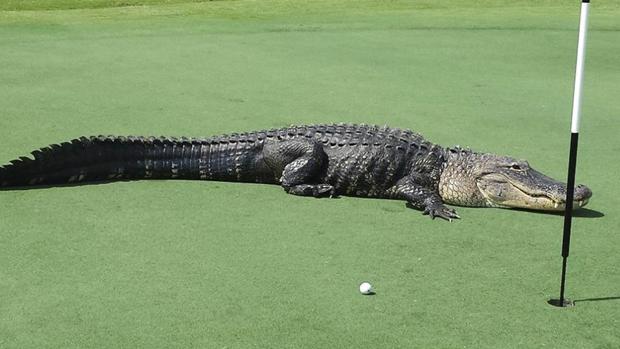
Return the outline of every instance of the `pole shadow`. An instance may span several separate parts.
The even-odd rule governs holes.
[[[606,297],[594,298],[590,298],[574,300],[573,303],[588,302],[608,301],[612,301],[616,300],[616,301],[620,300],[620,296],[613,296],[611,297]]]

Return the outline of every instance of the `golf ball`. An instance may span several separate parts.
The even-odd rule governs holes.
[[[360,293],[365,294],[363,295],[368,295],[373,293],[373,289],[371,284],[367,282],[364,282],[360,284],[359,289]]]

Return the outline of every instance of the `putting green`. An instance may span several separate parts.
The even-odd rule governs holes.
[[[620,113],[620,46],[619,1],[592,3],[577,181],[589,185],[595,193],[589,207],[575,218],[566,294],[578,301],[576,308],[556,309],[545,302],[558,294],[562,216],[512,210],[457,208],[463,219],[453,223],[431,220],[397,201],[352,198],[316,199],[290,196],[276,186],[192,181],[144,181],[0,192],[0,348],[343,348],[348,347],[413,348],[619,348],[620,304],[618,261],[620,203],[617,117]],[[565,178],[579,7],[579,2],[531,1],[318,1],[236,1],[179,3],[166,1],[13,1],[0,4],[0,162],[5,162],[41,146],[91,134],[200,136],[284,126],[293,123],[367,122],[412,129],[445,146],[456,144],[528,159],[532,165],[555,178]],[[378,293],[374,296],[359,295],[358,284],[370,280]]]

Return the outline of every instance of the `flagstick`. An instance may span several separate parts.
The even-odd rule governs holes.
[[[569,159],[565,213],[562,250],[562,268],[560,294],[560,298],[550,300],[549,303],[556,306],[563,307],[574,305],[571,300],[565,298],[565,288],[567,264],[567,260],[569,255],[571,231],[576,166],[579,131],[579,125],[581,108],[583,79],[585,58],[585,52],[587,28],[589,4],[589,0],[582,0],[580,20],[575,81],[573,101],[570,150]]]

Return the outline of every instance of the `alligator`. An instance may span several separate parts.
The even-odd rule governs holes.
[[[450,221],[460,216],[449,205],[477,207],[519,208],[528,210],[565,211],[566,185],[535,170],[524,160],[456,147],[443,147],[426,140],[423,136],[410,130],[361,124],[320,124],[224,135],[201,139],[191,138],[94,136],[81,138],[32,151],[32,157],[21,157],[0,168],[0,189],[61,185],[101,181],[144,179],[192,179],[280,184],[288,194],[318,197],[350,196],[406,200],[408,206],[420,210],[432,218],[439,217]],[[578,185],[574,192],[574,208],[584,207],[592,196],[592,191],[584,185]]]

